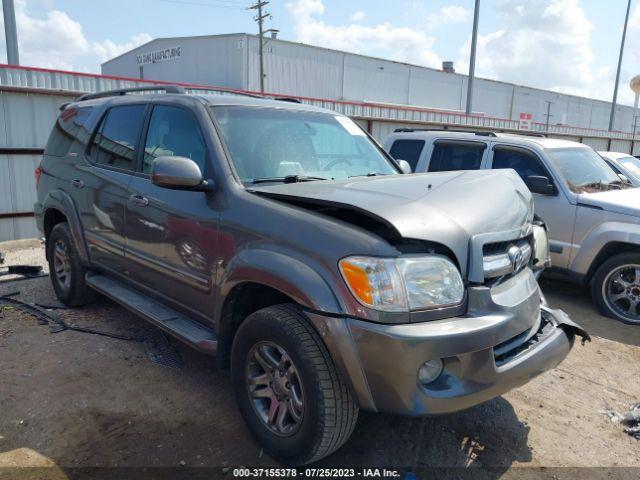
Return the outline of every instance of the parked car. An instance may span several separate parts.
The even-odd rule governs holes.
[[[546,224],[549,230],[552,270],[563,274],[567,279],[590,289],[593,300],[603,314],[630,324],[640,325],[640,190],[633,188],[617,175],[593,149],[580,143],[549,138],[487,132],[461,132],[437,130],[398,129],[386,140],[385,147],[394,158],[406,160],[416,172],[434,172],[487,169],[514,169],[525,182],[534,196],[536,213]]]
[[[628,154],[616,152],[599,151],[598,153],[602,156],[612,169],[617,173],[627,178],[634,187],[640,187],[640,159],[637,158]]]
[[[533,224],[533,201],[525,185],[513,172],[453,172],[430,175],[402,175],[402,169],[352,120],[334,112],[290,102],[237,96],[187,94],[168,86],[165,93],[138,95],[129,90],[87,95],[64,107],[53,130],[38,172],[36,220],[45,237],[53,287],[61,301],[72,306],[89,303],[99,291],[199,351],[216,355],[220,367],[229,368],[239,408],[251,432],[272,456],[291,465],[313,462],[338,449],[351,435],[360,409],[418,416],[451,412],[478,404],[520,385],[562,361],[571,349],[575,334],[587,335],[562,312],[547,307],[530,268],[547,259],[546,232]]]

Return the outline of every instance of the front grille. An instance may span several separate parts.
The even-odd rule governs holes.
[[[548,337],[555,328],[554,324],[546,318],[544,312],[541,312],[541,322],[535,334],[527,340],[532,330],[528,330],[500,344],[495,346],[493,350],[494,354],[495,365],[499,367],[513,360],[526,351],[534,347]]]
[[[533,256],[533,244],[531,236],[514,240],[489,243],[483,245],[483,271],[485,280],[500,278],[517,273],[530,264]]]

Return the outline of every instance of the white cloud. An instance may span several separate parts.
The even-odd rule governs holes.
[[[472,17],[473,12],[460,5],[447,5],[440,8],[438,11],[427,16],[427,24],[431,30],[447,24],[464,22],[469,21]]]
[[[477,75],[516,83],[578,94],[593,95],[592,90],[600,79],[600,74],[593,72],[593,55],[590,45],[592,26],[577,0],[502,0],[498,6],[504,28],[478,37],[476,68]],[[461,50],[461,58],[456,67],[458,71],[467,72],[470,47],[470,37]]]
[[[105,40],[101,42],[93,42],[93,50],[100,60],[100,62],[104,62],[119,55],[148,42],[152,40],[152,36],[146,33],[143,33],[132,36],[130,41],[119,45],[111,40]]]
[[[116,43],[109,39],[98,42],[91,42],[86,38],[81,24],[73,19],[65,12],[51,8],[51,2],[42,2],[43,7],[47,10],[43,17],[39,18],[33,15],[28,9],[26,0],[17,0],[15,4],[20,57],[20,63],[24,65],[58,69],[97,72],[101,62],[151,40],[151,36],[145,33],[133,36],[129,41],[122,44]],[[0,35],[0,50],[3,54],[6,50],[4,35]],[[3,20],[0,16],[0,30],[4,31]],[[7,57],[3,55],[0,61],[4,62]]]
[[[349,17],[351,21],[356,22],[361,22],[366,16],[365,12],[361,11],[356,11]]]
[[[372,26],[367,26],[355,24],[337,25],[326,24],[322,18],[325,8],[322,0],[296,0],[286,4],[294,23],[294,29],[297,40],[306,43],[358,53],[371,55],[419,64],[434,67],[440,67],[442,59],[432,50],[436,39],[422,32],[405,27],[396,27],[389,23],[383,23]]]

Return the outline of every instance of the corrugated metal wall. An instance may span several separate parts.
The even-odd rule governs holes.
[[[35,195],[35,189],[33,172],[39,160],[38,149],[43,149],[61,104],[74,99],[80,91],[100,91],[108,89],[145,85],[152,85],[157,82],[113,78],[70,72],[60,72],[29,68],[0,66],[0,241],[38,235],[32,216],[26,216],[32,212]],[[334,110],[352,117],[382,143],[394,129],[404,127],[418,127],[441,128],[448,126],[459,128],[477,127],[482,129],[513,130],[518,129],[518,121],[479,116],[468,116],[455,112],[379,104],[367,102],[342,102],[329,99],[300,98],[302,102]],[[583,142],[599,150],[631,151],[631,134],[567,127],[552,126],[550,136]],[[411,82],[419,81],[422,72],[418,72]],[[365,68],[360,63],[347,68]],[[634,154],[639,152],[640,146],[636,141]],[[576,112],[582,107],[578,104]]]

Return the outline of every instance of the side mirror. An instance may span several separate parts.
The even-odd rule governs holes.
[[[162,156],[156,158],[153,163],[151,172],[152,182],[156,185],[164,188],[173,189],[207,191],[211,189],[210,184],[204,180],[199,167],[194,161],[186,157],[174,156]]]
[[[412,169],[409,163],[405,160],[400,159],[395,161],[397,162],[397,163],[404,175],[405,174],[409,174],[413,173]]]
[[[551,183],[548,177],[544,176],[528,176],[526,182],[527,186],[531,192],[543,195],[554,195],[556,192],[555,186]]]
[[[632,183],[628,178],[626,175],[622,174],[618,174],[618,175],[622,182],[626,184],[630,184]]]

